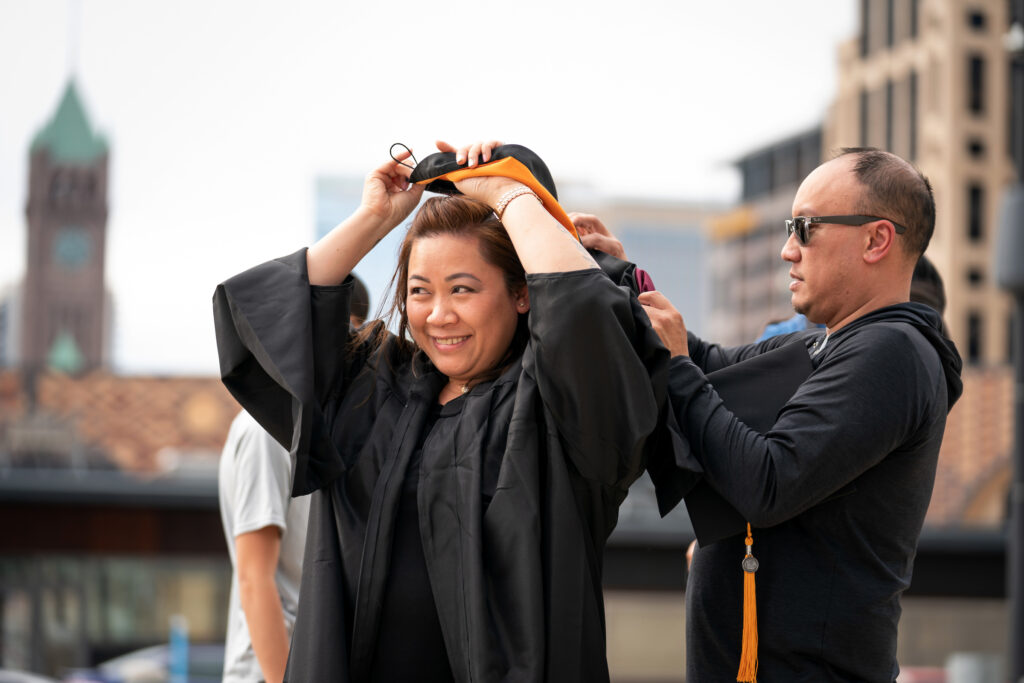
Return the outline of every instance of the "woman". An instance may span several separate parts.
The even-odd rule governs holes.
[[[663,413],[667,357],[634,297],[611,281],[573,237],[516,181],[491,175],[457,182],[464,197],[431,198],[418,212],[400,249],[394,305],[399,334],[389,335],[381,322],[350,335],[347,322],[350,271],[376,242],[407,217],[421,197],[400,157],[368,174],[360,209],[310,249],[257,267],[221,284],[214,298],[223,379],[237,398],[296,458],[294,495],[314,492],[298,616],[289,659],[290,681],[607,681],[601,587],[602,551],[629,485],[639,474]],[[438,149],[486,162],[497,142],[457,150],[441,142]]]

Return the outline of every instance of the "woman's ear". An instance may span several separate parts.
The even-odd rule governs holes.
[[[514,296],[516,304],[516,311],[521,314],[529,312],[530,306],[529,294],[528,290],[525,286],[519,293]]]

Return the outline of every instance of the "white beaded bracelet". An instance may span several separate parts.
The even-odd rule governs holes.
[[[540,197],[532,190],[528,187],[523,186],[510,190],[501,196],[495,206],[494,211],[497,217],[500,221],[509,203],[516,198],[526,195],[532,196],[540,202],[543,203]]]

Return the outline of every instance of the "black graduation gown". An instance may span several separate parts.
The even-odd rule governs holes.
[[[289,661],[289,681],[361,681],[368,678],[383,599],[396,510],[405,468],[416,445],[424,443],[418,491],[420,530],[428,572],[451,668],[457,681],[548,681],[562,683],[608,681],[600,568],[605,542],[616,523],[618,508],[652,448],[668,454],[680,441],[665,425],[668,356],[633,295],[599,270],[527,276],[531,302],[529,342],[523,355],[498,379],[474,387],[467,395],[455,429],[447,438],[422,440],[420,430],[445,381],[422,356],[411,362],[390,342],[378,350],[351,346],[348,330],[349,285],[312,288],[307,282],[304,250],[244,272],[217,287],[214,304],[222,377],[233,394],[295,457],[294,495],[313,494],[300,602]],[[345,603],[354,613],[353,633],[346,632]]]

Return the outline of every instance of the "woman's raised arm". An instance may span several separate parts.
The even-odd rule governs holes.
[[[459,191],[500,211],[499,217],[510,237],[526,273],[561,272],[599,268],[597,264],[582,245],[548,212],[529,188],[515,180],[496,176],[485,176],[464,179],[455,183]],[[469,165],[474,165],[478,154],[484,163],[489,162],[492,149],[502,143],[494,141],[456,148],[444,142],[437,142],[438,149],[444,152],[455,152],[458,159],[470,158]],[[519,190],[525,191],[514,197]],[[508,201],[501,206],[503,199]]]
[[[313,285],[339,285],[367,253],[385,236],[405,219],[416,206],[423,192],[423,187],[407,182],[412,168],[399,163],[410,155],[406,151],[368,174],[364,184],[361,205],[354,213],[309,248],[306,258],[309,282]]]

